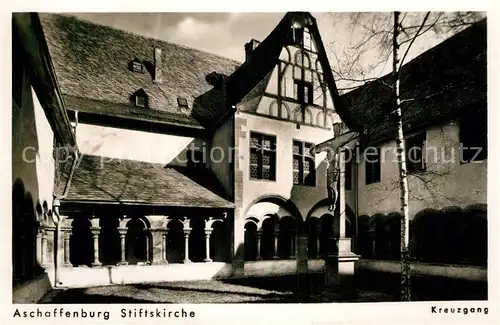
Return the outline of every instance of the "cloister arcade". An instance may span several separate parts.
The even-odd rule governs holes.
[[[307,237],[308,259],[322,259],[328,254],[334,252],[336,248],[331,245],[335,245],[341,233],[339,217],[334,218],[334,211],[329,211],[327,202],[320,202],[313,207],[305,221],[288,203],[288,207],[278,200],[268,201],[263,200],[254,204],[249,208],[245,222],[245,261],[296,259],[297,254],[296,239],[301,230]],[[355,232],[354,216],[348,206],[342,213],[346,213],[344,231],[344,235],[353,236]]]
[[[61,237],[62,241],[59,245],[64,266],[68,267],[112,265],[140,265],[199,262],[224,262],[228,260],[229,249],[227,220],[223,218],[203,217],[180,218],[161,216],[109,216],[98,218],[92,218],[84,214],[75,214],[64,220],[61,229]],[[55,226],[43,226],[39,227],[40,237],[40,260],[49,262],[53,259],[51,252],[57,243],[54,244]],[[52,242],[51,246],[48,241]]]

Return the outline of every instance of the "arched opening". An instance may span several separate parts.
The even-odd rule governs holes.
[[[36,258],[36,239],[37,223],[33,200],[30,193],[25,193],[24,185],[20,179],[14,181],[12,197],[12,212],[13,230],[12,237],[13,279],[14,284],[16,284],[30,279],[42,269],[37,263]]]
[[[116,265],[120,260],[121,249],[120,244],[120,236],[118,230],[119,225],[119,221],[118,217],[112,216],[107,216],[103,217],[100,217],[99,222],[100,229],[99,241],[100,249],[99,253],[100,257],[100,260],[103,265]]]
[[[274,216],[269,216],[263,221],[262,226],[261,242],[260,251],[260,255],[263,260],[269,260],[273,259],[274,253],[274,246],[276,223],[277,221]]]
[[[388,249],[389,245],[385,230],[385,222],[387,217],[383,214],[379,213],[372,216],[370,222],[370,229],[373,235],[373,257],[383,259],[387,258],[388,254]]]
[[[278,252],[279,259],[288,259],[295,258],[295,239],[296,233],[295,220],[290,217],[284,217],[279,220]]]
[[[167,227],[168,231],[166,238],[167,242],[167,250],[166,248],[167,259],[169,263],[182,263],[184,259],[184,227],[182,222],[178,219],[174,219],[168,223]]]
[[[205,224],[205,218],[197,216],[190,219],[190,223],[191,231],[189,237],[189,259],[193,262],[203,262],[206,256]]]
[[[467,243],[466,248],[464,251],[464,257],[463,261],[468,264],[485,266],[487,265],[488,251],[488,242],[487,219],[487,214],[486,210],[472,208],[474,209],[465,209],[464,213],[468,222],[468,226],[463,235],[463,240]]]
[[[148,235],[148,231],[146,223],[142,219],[138,218],[133,218],[127,223],[126,244],[126,259],[129,264],[134,264],[149,263],[149,245],[150,239]]]
[[[215,262],[223,262],[227,261],[228,247],[227,224],[225,221],[217,221],[212,224],[212,232],[210,240],[210,255],[211,259]]]
[[[384,232],[387,239],[387,258],[392,259],[400,259],[401,235],[401,224],[402,216],[399,212],[395,212],[388,214],[388,215],[384,225]]]
[[[438,238],[441,231],[436,227],[439,225],[436,220],[440,219],[441,214],[439,211],[432,209],[426,209],[419,212],[415,217],[413,227],[414,225],[413,235],[415,239],[411,248],[411,253],[413,257],[422,262],[431,262],[436,261],[437,257],[436,251],[438,247],[439,242]]]
[[[320,225],[320,256],[322,257],[326,256],[330,252],[334,251],[336,243],[334,236],[334,216],[330,214],[325,214],[320,217],[319,221]]]
[[[244,259],[247,261],[255,261],[257,257],[257,225],[256,223],[251,221],[247,221],[245,225],[245,229],[244,250]]]
[[[309,218],[308,221],[308,258],[316,258],[320,256],[320,253],[318,249],[318,238],[320,229],[319,220],[316,218]]]
[[[358,217],[358,227],[357,242],[356,253],[364,257],[373,257],[373,243],[371,234],[370,229],[370,217],[367,215],[363,215]]]
[[[87,216],[83,215],[75,215],[72,224],[72,233],[70,237],[70,263],[74,266],[91,266],[93,261],[93,247],[94,245],[92,232],[91,230],[92,226],[90,221]]]

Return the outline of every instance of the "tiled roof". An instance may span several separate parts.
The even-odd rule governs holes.
[[[462,114],[465,107],[476,109],[486,109],[485,105],[487,90],[486,45],[486,20],[483,20],[453,36],[410,61],[401,68],[400,90],[402,99],[416,99],[402,104],[403,118],[405,132],[419,129],[431,124],[438,124]],[[348,107],[350,118],[355,124],[367,130],[370,141],[376,142],[395,136],[396,125],[388,117],[392,108],[390,104],[391,96],[391,91],[385,84],[391,84],[391,74],[361,87],[342,96]],[[476,106],[470,104],[483,103]]]
[[[113,116],[151,122],[182,125],[187,125],[199,128],[203,128],[199,122],[191,116],[183,115],[140,107],[129,104],[107,102],[105,101],[69,96],[65,96],[63,97],[67,107],[80,112],[90,113]]]
[[[207,188],[215,188],[215,184],[209,184],[205,187],[201,178],[194,180],[174,167],[167,167],[161,164],[97,156],[84,155],[79,162],[71,180],[71,184],[65,200],[70,202],[135,204],[146,205],[181,207],[226,208],[233,208],[234,204],[224,199]],[[214,179],[211,175],[207,175],[206,179]],[[205,173],[211,173],[207,169]]]
[[[175,44],[92,23],[70,16],[43,13],[39,14],[62,94],[73,98],[71,105],[67,105],[69,109],[75,109],[76,99],[81,99],[84,103],[88,99],[110,104],[87,107],[98,113],[113,114],[108,109],[114,104],[123,106],[125,112],[132,104],[131,95],[142,87],[149,96],[149,106],[152,111],[159,111],[168,114],[168,119],[174,119],[189,126],[201,123],[193,120],[199,115],[216,120],[221,117],[212,114],[222,114],[221,109],[208,106],[214,102],[219,103],[220,92],[212,92],[212,100],[203,102],[204,106],[194,103],[196,98],[214,88],[204,78],[213,71],[229,76],[241,63],[213,54],[189,48]],[[162,49],[162,63],[163,83],[153,83],[154,48]],[[196,114],[179,111],[177,97],[187,98],[190,110],[195,106]],[[131,72],[128,65],[136,57],[144,63],[144,73]],[[152,115],[160,116],[156,112]]]

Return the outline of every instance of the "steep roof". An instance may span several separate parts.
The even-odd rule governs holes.
[[[190,175],[186,176],[182,173],[182,169],[146,162],[88,155],[83,155],[78,163],[73,175],[67,196],[63,201],[70,202],[132,204],[181,207],[226,208],[234,208],[233,204],[207,188],[215,189],[217,185],[213,184],[204,184],[204,179],[193,179]],[[206,179],[214,179],[209,174]],[[207,169],[206,173],[211,173]]]
[[[62,98],[54,71],[46,41],[41,30],[40,22],[38,16],[32,13],[13,13],[12,18],[12,57],[13,70],[18,70],[25,66],[30,68],[26,70],[31,74],[31,82],[55,136],[60,145],[64,145],[72,151],[76,148],[76,140],[71,128],[68,115],[62,102]],[[14,72],[13,77],[17,75]]]
[[[229,99],[233,105],[243,100],[248,107],[246,109],[252,110],[260,97],[264,92],[271,73],[278,62],[283,47],[292,44],[290,29],[293,24],[297,22],[308,27],[313,37],[324,75],[324,79],[331,95],[336,113],[347,122],[350,118],[344,101],[339,95],[328,58],[314,17],[309,12],[288,12],[273,30],[252,52],[249,60],[245,61],[229,78],[228,87]]]
[[[114,114],[119,111],[133,120],[136,115],[153,115],[160,120],[174,120],[188,127],[201,127],[205,121],[196,118],[200,116],[215,120],[221,118],[213,114],[222,114],[220,109],[209,107],[213,103],[219,103],[221,94],[212,91],[210,101],[205,100],[202,105],[194,103],[196,98],[214,88],[204,78],[213,71],[229,76],[241,63],[213,54],[97,24],[66,15],[40,13],[40,18],[61,90],[69,110],[76,110],[85,107],[86,111],[105,115]],[[154,66],[154,48],[161,48],[163,81],[159,83],[153,82]],[[141,88],[145,90],[149,97],[149,108],[135,107],[131,99],[132,94]],[[145,66],[144,73],[131,72],[129,65],[134,58],[141,60]],[[190,109],[185,112],[179,111],[177,97],[186,97]],[[200,112],[193,114],[193,107]],[[89,105],[93,101],[99,105]]]
[[[404,130],[409,133],[433,124],[438,124],[457,117],[468,109],[486,109],[487,81],[486,54],[486,20],[482,20],[451,37],[405,64],[401,69],[400,90],[402,99],[416,99],[402,104]],[[389,74],[377,80],[361,87],[342,96],[348,107],[350,118],[356,127],[366,129],[368,142],[379,142],[395,136],[396,127],[393,121],[389,117],[393,107],[391,103],[391,90],[384,84],[391,84],[391,75]],[[474,103],[485,103],[478,105]]]

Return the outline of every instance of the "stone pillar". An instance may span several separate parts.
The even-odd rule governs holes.
[[[149,246],[150,248],[150,239],[147,233],[147,231],[145,231],[145,246],[146,252],[145,263],[147,264],[151,264],[150,255],[150,251]]]
[[[119,228],[118,231],[119,231],[120,239],[120,243],[121,261],[117,264],[122,265],[127,265],[128,263],[126,260],[126,242],[125,244],[127,229],[125,228]]]
[[[70,261],[70,243],[71,229],[66,229],[68,230],[64,230],[63,234],[64,238],[64,266],[67,267],[71,267],[72,265]]]
[[[96,228],[92,229],[93,240],[94,258],[94,262],[93,260],[92,266],[100,266],[102,265],[100,261],[99,260],[99,234],[100,230],[99,228]]]
[[[184,228],[185,247],[185,252],[184,263],[186,264],[191,262],[189,258],[189,237],[191,230],[191,228]]]
[[[44,230],[42,230],[41,243],[41,262],[43,267],[47,267],[48,263],[47,252],[47,232]]]
[[[162,234],[162,239],[161,252],[161,256],[160,263],[163,264],[168,264],[167,253],[167,238],[168,230],[165,230]]]
[[[205,256],[204,262],[210,262],[214,261],[210,258],[210,236],[212,232],[212,229],[205,229],[205,236],[206,254],[206,258]]]
[[[235,208],[234,211],[229,212],[227,221],[231,240],[230,250],[232,262],[232,275],[236,277],[244,276],[244,272],[245,258],[244,254],[245,236],[245,222],[243,210],[242,208]],[[237,201],[241,205],[243,201],[234,199]]]
[[[273,255],[273,259],[277,260],[278,258],[279,260],[278,251],[278,244],[279,230],[275,230],[274,233],[274,238]]]
[[[44,231],[43,231],[40,226],[37,230],[36,241],[36,257],[37,263],[41,266],[43,265],[42,246],[42,236]]]
[[[296,258],[295,257],[295,235],[294,233],[290,233],[290,254],[289,258],[292,259]]]
[[[262,231],[258,229],[256,234],[257,236],[256,240],[257,240],[256,246],[257,250],[257,255],[256,260],[258,261],[262,260],[261,255],[261,241]]]
[[[351,297],[356,294],[353,281],[354,277],[355,263],[360,257],[351,251],[350,238],[345,238],[345,226],[346,222],[345,203],[345,185],[344,164],[341,162],[339,181],[340,186],[339,197],[339,215],[336,215],[334,220],[336,224],[334,228],[335,237],[335,241],[331,243],[334,246],[332,248],[328,247],[327,254],[325,258],[325,281],[327,286],[336,288],[342,297]],[[344,156],[344,152],[340,152],[340,162],[345,161]]]
[[[340,162],[339,167],[340,171],[339,178],[339,199],[338,201],[340,214],[339,219],[339,236],[336,238],[345,238],[346,213],[345,208],[346,207],[345,198],[345,164],[343,163],[345,160],[345,152],[341,151],[339,155]]]
[[[151,233],[151,239],[149,240],[151,249],[147,252],[152,251],[149,257],[149,261],[154,265],[166,264],[166,242],[167,238],[166,237],[168,230],[165,226],[163,227],[156,227],[150,229]]]

